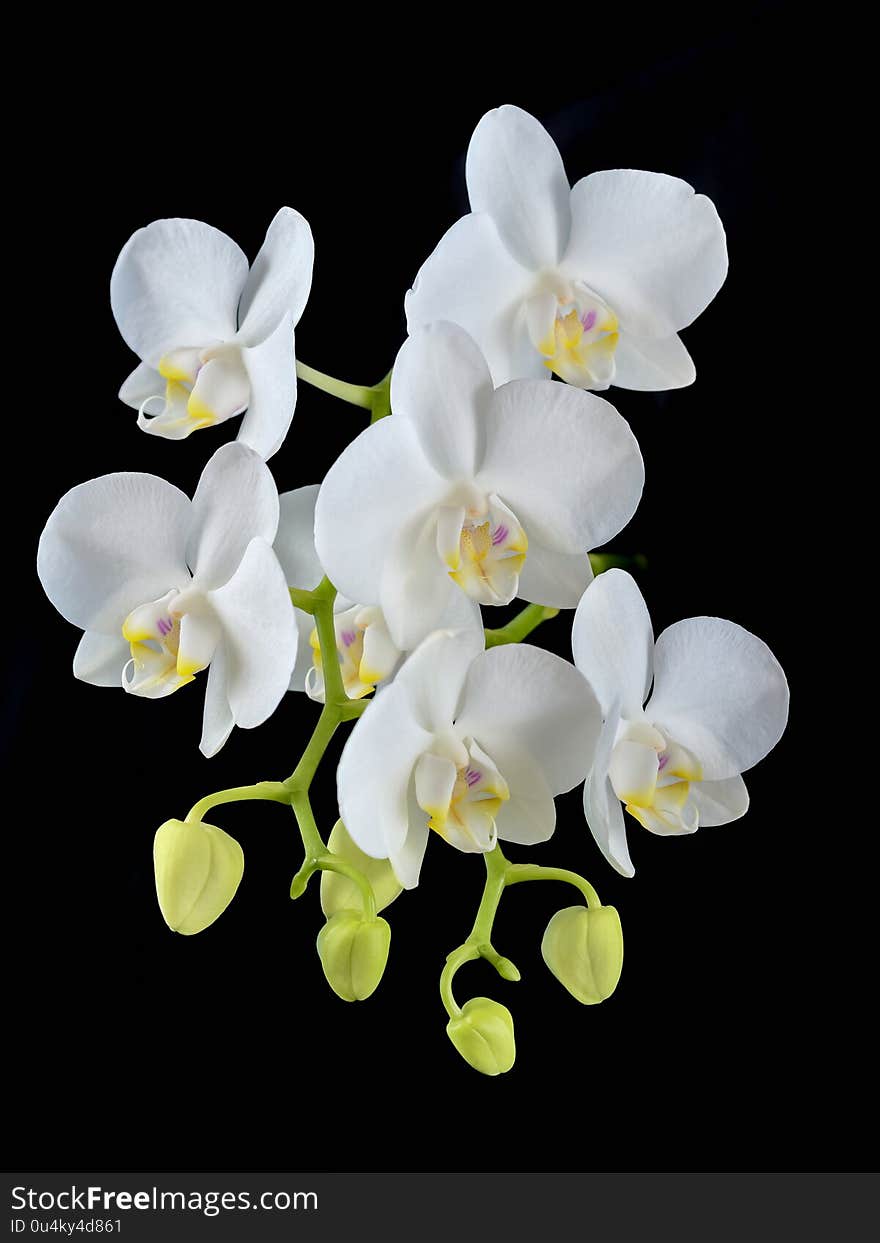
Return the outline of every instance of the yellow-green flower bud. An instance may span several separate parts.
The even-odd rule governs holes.
[[[198,933],[215,921],[231,902],[242,878],[244,866],[243,851],[238,842],[216,826],[199,822],[193,823],[169,820],[158,829],[154,842],[154,865],[158,902],[165,921],[172,930],[187,936]]]
[[[447,1034],[455,1047],[468,1064],[485,1075],[493,1076],[510,1071],[515,1059],[515,1045],[513,1019],[509,1010],[499,1002],[483,997],[468,1000],[458,1016],[449,1020]]]
[[[403,891],[388,859],[376,859],[365,854],[352,840],[342,821],[338,819],[327,842],[329,851],[350,863],[365,876],[373,890],[377,913],[385,908]],[[321,873],[320,891],[322,911],[328,918],[339,911],[363,908],[361,893],[355,881],[338,873],[326,870]]]
[[[391,931],[389,924],[382,918],[365,921],[362,912],[348,909],[334,913],[318,934],[317,947],[325,977],[335,993],[346,1001],[364,1000],[373,993],[381,981],[389,954]]]
[[[549,969],[572,995],[583,1004],[597,1004],[613,994],[621,974],[623,955],[623,940],[619,915],[614,907],[606,906],[590,908],[581,905],[560,910],[550,920],[542,941],[542,955]]]

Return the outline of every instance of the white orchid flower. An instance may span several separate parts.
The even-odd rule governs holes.
[[[338,593],[333,604],[337,653],[348,698],[357,699],[373,693],[377,686],[392,677],[404,654],[391,637],[381,609],[374,605],[361,605]],[[281,495],[279,528],[274,547],[290,586],[312,591],[325,576],[314,545],[314,517],[319,485],[309,485]],[[295,609],[299,638],[297,662],[291,680],[290,689],[305,692],[317,702],[324,702],[323,658],[313,617],[300,609]],[[476,629],[482,638],[483,630],[479,606],[464,594],[455,592],[431,628]]]
[[[599,705],[584,678],[565,660],[533,646],[518,644],[481,650],[480,635],[472,631],[434,631],[408,658],[394,680],[366,709],[345,745],[337,774],[340,815],[352,839],[368,856],[389,859],[400,883],[410,889],[417,884],[430,829],[464,852],[490,852],[498,839],[529,845],[547,840],[555,829],[555,796],[579,784],[590,764],[600,728]]]
[[[572,637],[574,660],[598,697],[605,723],[584,791],[585,816],[598,845],[612,866],[625,877],[633,875],[621,805],[648,830],[661,835],[690,834],[700,827],[726,824],[744,815],[750,801],[741,774],[759,762],[780,741],[788,716],[788,689],[783,670],[765,642],[734,623],[714,617],[687,618],[668,627],[654,644],[651,622],[645,603],[631,575],[613,568],[591,583],[575,614]]]
[[[131,694],[156,700],[178,690],[210,666],[206,687],[201,750],[210,757],[223,746],[234,724],[250,729],[268,719],[287,689],[296,656],[297,632],[284,573],[271,547],[278,523],[279,501],[272,475],[260,457],[246,446],[232,443],[221,447],[206,465],[192,501],[169,482],[147,473],[119,473],[102,476],[72,488],[59,502],[43,530],[38,551],[38,575],[49,599],[67,621],[85,631],[74,658],[74,675],[96,686],[121,686]]]
[[[111,278],[111,304],[121,335],[142,361],[124,383],[119,394],[122,401],[138,410],[138,426],[150,433],[177,440],[246,412],[237,438],[267,459],[281,446],[292,418],[296,399],[294,332],[310,292],[314,247],[310,226],[298,212],[285,206],[274,217],[252,268],[236,243],[220,230],[194,219],[160,219],[135,232],[121,251]]]
[[[626,422],[603,399],[562,386],[522,379],[494,391],[487,363],[471,338],[458,326],[438,323],[417,332],[401,347],[390,382],[393,414],[365,429],[344,451],[329,472],[319,492],[315,514],[316,553],[330,578],[349,599],[380,606],[394,645],[409,651],[434,627],[456,590],[481,604],[506,604],[516,596],[553,607],[575,607],[592,575],[587,554],[619,532],[636,510],[645,477],[639,448]]]
[[[409,331],[440,318],[458,323],[481,345],[497,384],[512,378],[556,375],[579,388],[603,390],[612,384],[636,390],[666,390],[690,384],[696,376],[692,360],[676,333],[694,320],[715,296],[727,275],[725,231],[711,201],[674,176],[626,169],[598,172],[580,180],[570,189],[560,153],[549,134],[533,116],[508,104],[484,115],[472,136],[465,165],[471,212],[451,227],[421,269],[405,301]]]

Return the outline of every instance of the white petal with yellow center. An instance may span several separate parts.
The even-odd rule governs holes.
[[[515,597],[519,583],[519,576],[526,559],[529,539],[513,512],[496,496],[488,497],[483,513],[465,512],[459,531],[457,567],[452,569],[452,558],[448,555],[444,558],[451,577],[464,592],[480,604],[493,605],[507,604]],[[438,523],[438,550],[440,543],[440,525],[451,511],[441,510],[441,519]]]
[[[378,683],[392,675],[402,654],[392,641],[380,609],[356,605],[334,615],[337,657],[341,668],[343,685],[349,699],[360,699],[372,693]],[[323,703],[325,698],[325,681],[322,652],[316,628],[312,629],[309,640],[313,655],[313,663],[306,676],[305,688],[308,695],[317,702]]]
[[[419,759],[414,772],[416,798],[419,805],[429,818],[427,826],[463,852],[482,853],[492,849],[497,839],[495,820],[501,807],[510,797],[509,786],[488,755],[470,738],[459,744],[464,753],[458,764],[448,756],[426,751]]]
[[[695,832],[699,821],[697,809],[690,795],[690,783],[701,781],[702,773],[699,763],[691,753],[666,736],[646,719],[620,722],[618,738],[611,755],[608,773],[615,795],[624,803],[627,811],[650,831],[664,835]]]
[[[612,309],[588,287],[580,283],[568,284],[555,277],[545,279],[544,285],[526,304],[526,318],[530,339],[544,359],[544,365],[568,383],[583,389],[607,388],[613,380],[615,372],[614,354],[619,340],[618,320]]]
[[[122,635],[130,645],[131,659],[122,672],[122,687],[130,693],[147,698],[162,698],[193,680],[193,674],[178,672],[178,658],[180,639],[180,617],[171,609],[180,593],[172,590],[158,600],[139,606],[129,614],[122,626]]]
[[[159,361],[158,376],[166,381],[164,393],[156,392],[140,400],[138,422],[142,430],[171,439],[184,439],[195,431],[217,424],[243,412],[250,400],[250,383],[239,346],[210,341],[201,347],[184,346],[168,351]]]

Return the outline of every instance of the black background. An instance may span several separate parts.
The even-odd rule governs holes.
[[[7,584],[6,969],[10,1160],[38,1168],[528,1170],[863,1168],[865,1157],[845,1118],[861,1094],[866,1031],[849,971],[860,903],[846,861],[831,742],[817,726],[817,688],[804,623],[823,565],[809,545],[814,519],[792,448],[810,379],[791,279],[802,251],[791,201],[789,84],[796,56],[785,8],[736,9],[736,19],[634,39],[587,24],[505,54],[490,36],[435,46],[426,27],[406,49],[348,28],[272,49],[271,30],[228,31],[227,59],[213,62],[189,44],[183,65],[165,62],[160,46],[130,45],[123,56],[58,69],[47,115],[14,135],[32,154],[21,187],[24,331],[15,345],[18,403],[8,413],[14,525],[24,562]],[[490,1081],[469,1070],[449,1046],[436,983],[446,953],[466,936],[481,889],[482,863],[432,841],[419,888],[388,910],[394,934],[387,977],[371,1001],[348,1006],[328,992],[313,946],[321,922],[316,885],[294,905],[286,893],[302,854],[291,813],[275,805],[241,804],[214,815],[245,847],[247,871],[235,903],[205,935],[182,939],[166,930],[155,904],[150,850],[155,827],[215,788],[288,775],[317,711],[293,694],[258,732],[238,732],[211,762],[197,752],[202,698],[196,690],[153,703],[75,682],[68,670],[78,636],[43,598],[32,567],[38,532],[59,496],[82,479],[123,468],[155,472],[191,491],[208,455],[236,430],[234,423],[176,445],[141,434],[115,392],[135,361],[117,337],[107,291],[115,256],[133,230],[158,216],[195,216],[228,231],[253,258],[276,207],[287,202],[309,218],[316,238],[315,285],[296,337],[303,361],[364,384],[386,373],[404,336],[403,293],[441,234],[466,208],[463,152],[482,112],[509,100],[535,113],[559,143],[571,180],[605,167],[651,168],[680,176],[714,199],[728,232],[731,272],[718,298],[683,336],[697,363],[697,384],[678,393],[607,393],[638,435],[648,471],[642,507],[613,548],[646,553],[649,568],[639,576],[656,629],[702,612],[731,618],[766,638],[790,675],[794,710],[784,741],[748,778],[753,808],[739,824],[663,840],[630,825],[636,879],[622,880],[604,862],[584,825],[579,791],[559,800],[558,833],[546,847],[510,855],[581,870],[620,911],[627,941],[624,973],[616,995],[601,1007],[581,1008],[545,970],[538,947],[547,918],[574,896],[553,885],[518,886],[504,897],[494,943],[521,966],[522,982],[506,984],[483,962],[459,973],[457,995],[489,994],[512,1008],[519,1052],[511,1075]],[[361,413],[302,385],[293,429],[272,467],[281,491],[318,480],[363,422]],[[335,748],[313,787],[320,823],[330,830]],[[568,624],[560,618],[539,631],[539,643],[568,655]]]

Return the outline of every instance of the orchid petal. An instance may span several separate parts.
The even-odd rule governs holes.
[[[227,692],[227,672],[228,658],[222,640],[214,654],[208,671],[205,693],[202,734],[200,744],[200,750],[207,758],[215,755],[223,746],[231,733],[234,723]]]
[[[221,639],[221,628],[219,620],[210,608],[201,607],[185,613],[180,622],[179,642],[176,667],[179,675],[187,677],[203,670],[210,664]]]
[[[658,776],[658,752],[649,746],[639,742],[622,739],[614,747],[609,766],[609,776],[617,797],[625,803],[649,808],[654,800]]]
[[[741,776],[736,776],[722,781],[698,782],[691,784],[690,796],[698,814],[700,827],[714,827],[724,825],[742,817],[748,809],[749,797],[745,784]]]
[[[439,630],[428,636],[408,658],[397,675],[394,685],[401,688],[406,695],[414,718],[422,729],[431,733],[441,733],[450,729],[457,715],[469,669],[483,649],[483,637],[480,631],[472,629],[463,631]]]
[[[470,478],[475,474],[483,453],[483,426],[488,405],[494,390],[487,363],[476,343],[463,329],[452,323],[440,322],[416,330],[403,345],[396,359],[391,380],[391,403],[395,418],[406,418],[414,427],[424,453],[438,473],[448,478]]]
[[[420,513],[403,525],[394,538],[385,560],[380,583],[379,601],[392,639],[399,650],[412,650],[436,627],[452,596],[460,591],[450,578],[437,553],[437,529],[433,514]]]
[[[653,631],[647,606],[635,582],[629,574],[619,569],[611,569],[598,576],[588,588],[576,610],[572,631],[572,647],[575,664],[591,685],[605,714],[615,700],[620,702],[622,714],[627,719],[638,719],[650,688],[653,674]]]
[[[285,315],[271,334],[259,344],[242,350],[242,360],[249,378],[250,392],[248,406],[239,431],[238,440],[253,449],[267,460],[279,449],[285,438],[294,414],[297,396],[297,381],[295,367],[295,347],[292,315]]]
[[[496,492],[517,515],[528,536],[548,548],[561,552],[578,553],[600,547],[627,525],[638,504],[644,481],[644,468],[638,445],[627,423],[606,400],[562,384],[519,379],[497,389],[489,411],[485,460],[477,482]]]
[[[501,806],[496,817],[496,830],[499,839],[525,845],[533,845],[548,840],[554,832],[556,823],[556,810],[553,796],[542,768],[524,749],[507,741],[499,743],[496,739],[493,758],[507,784],[509,797]]]
[[[766,643],[735,623],[714,617],[697,617],[674,623],[658,637],[654,659],[654,691],[645,712],[658,729],[692,753],[701,765],[704,780],[712,782],[734,777],[758,763],[778,742],[787,723],[789,695],[784,672]]]
[[[85,631],[76,650],[73,663],[73,673],[76,678],[92,685],[119,688],[121,684],[122,672],[130,658],[130,648],[128,642],[118,633],[111,635],[90,631]]]
[[[493,219],[508,249],[524,265],[535,270],[556,264],[565,250],[571,226],[568,181],[560,154],[552,138],[534,117],[512,104],[487,112],[478,124],[471,139],[466,159],[466,177],[471,207],[474,212],[487,212]]]
[[[191,392],[184,384],[177,382],[167,382],[163,392],[146,397],[138,407],[137,425],[142,431],[171,440],[182,440],[199,430],[212,425],[216,420],[213,415],[197,416],[192,414],[189,408]]]
[[[223,626],[225,651],[228,659],[227,688],[229,703],[235,723],[244,728],[254,728],[270,716],[288,688],[296,658],[297,628],[284,573],[268,542],[258,536],[249,543],[236,571],[226,584],[207,594]]]
[[[265,239],[244,284],[239,311],[239,340],[250,347],[258,345],[274,333],[283,318],[290,317],[292,327],[298,323],[310,294],[314,253],[314,242],[309,224],[300,213],[290,207],[282,207],[270,223]]]
[[[625,821],[621,804],[612,786],[608,773],[620,718],[620,708],[617,702],[610,707],[597,744],[594,761],[584,787],[584,810],[588,825],[598,846],[612,867],[623,876],[632,877],[635,870],[628,850]]]
[[[180,490],[154,475],[134,473],[109,474],[74,487],[59,502],[48,521],[40,539],[37,563],[38,576],[51,602],[66,619],[82,629],[115,634],[130,611],[148,600],[158,598],[170,589],[186,586],[191,579],[184,556],[191,513],[191,502]]]
[[[337,772],[337,780],[340,814],[352,839],[367,854],[377,859],[392,856],[403,848],[409,827],[408,792],[412,772],[417,759],[430,743],[430,736],[416,721],[409,706],[406,689],[396,681],[373,700],[357,722],[343,750]],[[427,834],[426,820],[422,812],[421,817]],[[406,885],[406,879],[398,873],[400,881]]]
[[[625,169],[597,172],[579,181],[571,191],[572,222],[569,246],[559,268],[571,279],[584,281],[612,306],[625,332],[645,337],[667,337],[691,323],[717,294],[727,274],[727,254],[724,230],[712,201],[681,180],[664,174]]]
[[[614,383],[618,387],[641,391],[660,391],[684,387],[692,383],[696,375],[694,364],[688,352],[678,336],[648,338],[621,334],[614,355],[615,368]]]
[[[220,346],[208,352],[198,370],[192,390],[187,400],[187,411],[191,419],[204,426],[213,426],[242,413],[249,401],[250,389],[247,371],[244,367],[240,350],[234,346]]]
[[[433,506],[440,503],[449,484],[426,462],[414,428],[407,420],[393,417],[381,420],[364,430],[343,452],[330,469],[320,489],[315,510],[315,540],[317,555],[331,581],[349,598],[363,604],[378,604],[384,564],[404,520],[421,513],[427,516]]]
[[[540,603],[549,607],[572,609],[576,607],[594,576],[588,554],[561,552],[544,547],[536,539],[530,539],[526,558],[519,575],[518,596],[523,599]]]
[[[133,408],[139,410],[144,403],[152,399],[164,400],[167,381],[156,369],[145,363],[139,363],[123,383],[119,391],[118,396],[124,403]]]
[[[280,513],[274,549],[287,578],[288,585],[303,590],[312,590],[322,581],[324,573],[315,551],[314,536],[315,506],[320,485],[308,485],[280,495]]]
[[[403,843],[396,849],[391,851],[389,858],[393,871],[399,882],[406,889],[411,889],[417,886],[424,857],[430,836],[427,818],[418,806],[411,787],[408,803],[409,809],[408,825]]]
[[[529,339],[523,306],[534,286],[535,274],[516,261],[505,247],[491,218],[483,213],[464,216],[449,229],[419,271],[405,299],[408,331],[412,334],[421,327],[442,320],[458,324],[480,345],[496,385],[516,377],[550,378],[542,359]]]
[[[183,346],[199,347],[214,341],[230,340],[235,334],[237,306],[249,270],[246,257],[234,241],[219,230],[197,220],[167,219],[155,221],[134,233],[121,251],[111,277],[111,307],[124,341],[145,362],[156,368],[163,354]]]
[[[192,524],[187,547],[187,558],[200,589],[220,588],[235,573],[252,539],[257,536],[271,544],[275,537],[279,519],[279,500],[273,477],[261,457],[243,444],[232,442],[218,449],[204,468],[192,502]]]
[[[526,644],[495,646],[477,656],[469,668],[456,727],[458,733],[473,737],[493,756],[507,742],[530,754],[542,769],[552,794],[566,792],[582,780],[589,769],[601,726],[599,706],[585,679],[569,663],[548,652]]]

